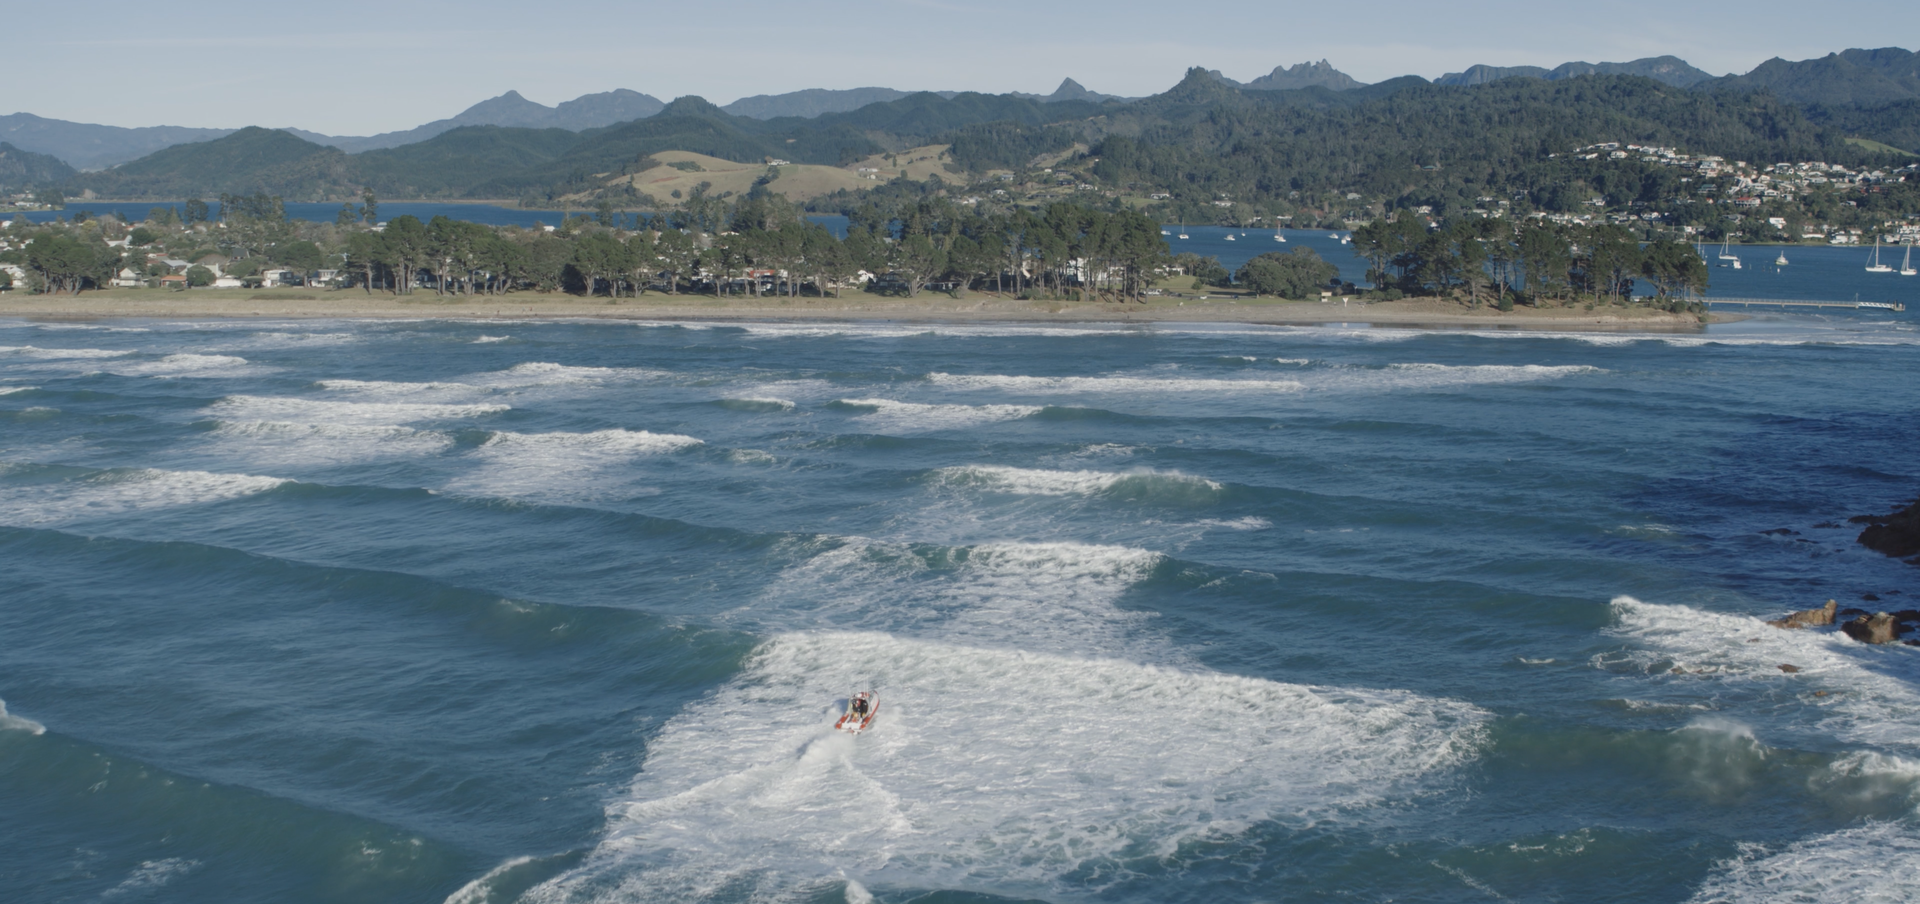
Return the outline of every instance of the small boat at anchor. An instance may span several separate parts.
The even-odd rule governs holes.
[[[879,706],[876,693],[872,691],[857,692],[848,698],[845,710],[833,727],[838,731],[842,731],[857,735],[871,727],[877,716]]]
[[[1882,273],[1893,272],[1893,268],[1891,266],[1881,263],[1879,254],[1880,246],[1877,236],[1876,240],[1871,263],[1865,267],[1866,272]]]

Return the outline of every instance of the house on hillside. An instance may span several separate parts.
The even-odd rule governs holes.
[[[131,288],[142,287],[145,283],[144,276],[141,272],[129,267],[123,267],[117,273],[114,278],[109,281],[112,286],[122,288]]]

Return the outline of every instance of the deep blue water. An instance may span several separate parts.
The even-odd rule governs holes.
[[[1759,621],[1820,603],[1913,608],[1919,569],[1856,547],[1846,516],[1887,510],[1916,494],[1920,340],[1909,319],[1765,317],[1674,336],[1329,328],[377,322],[0,323],[0,881],[17,901],[748,901],[1475,902],[1896,901],[1920,894],[1920,647],[1866,647],[1828,630],[1780,631]],[[856,740],[828,730],[840,699],[871,686],[882,700],[877,728]]]

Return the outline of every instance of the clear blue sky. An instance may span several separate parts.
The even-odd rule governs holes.
[[[1069,75],[1096,91],[1127,95],[1157,94],[1197,64],[1245,81],[1280,65],[1322,59],[1367,83],[1409,73],[1430,78],[1474,64],[1551,66],[1571,60],[1616,61],[1672,53],[1712,73],[1745,72],[1771,56],[1798,60],[1852,47],[1920,45],[1920,4],[1810,5],[1782,0],[1560,2],[1389,0],[1355,3],[1270,0],[1043,2],[976,0],[658,2],[654,0],[463,0],[340,0],[328,4],[185,0],[166,4],[92,0],[12,5],[5,15],[10,75],[0,81],[0,111],[118,125],[293,126],[346,136],[409,128],[511,89],[546,105],[622,86],[667,99],[694,93],[720,104],[752,94],[876,85],[908,89],[1048,92]]]

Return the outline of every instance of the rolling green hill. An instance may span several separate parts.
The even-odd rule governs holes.
[[[173,146],[106,171],[81,175],[70,181],[73,186],[105,197],[131,199],[174,199],[215,195],[268,193],[294,200],[315,200],[348,193],[357,184],[346,152],[309,142],[279,130],[250,127],[210,141]]]
[[[358,182],[383,197],[406,198],[467,197],[474,187],[508,173],[540,167],[563,156],[583,140],[579,133],[556,128],[536,129],[489,126],[469,126],[450,130],[426,141],[390,149],[363,152],[350,158],[351,171]]]
[[[74,169],[54,156],[23,151],[8,143],[0,142],[0,191],[18,191],[38,186],[65,182],[78,174]]]

